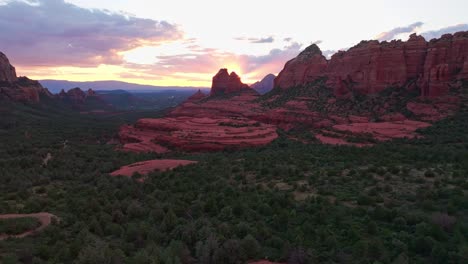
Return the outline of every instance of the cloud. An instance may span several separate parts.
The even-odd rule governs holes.
[[[418,28],[422,26],[424,24],[421,22],[417,22],[412,24],[405,27],[398,27],[386,32],[383,32],[378,35],[374,38],[380,41],[386,41],[394,39],[396,37],[401,34],[407,33],[411,33],[415,32]]]
[[[284,38],[283,41],[288,42],[292,41],[292,38],[290,37],[286,37],[288,38]]]
[[[275,40],[273,36],[268,36],[270,37],[256,38],[252,38],[238,37],[234,38],[235,40],[248,41],[251,43],[257,44],[262,43],[273,43]]]
[[[129,72],[125,73],[125,77],[131,75],[143,79],[153,80],[161,76],[168,78],[182,78],[186,77],[192,80],[210,82],[213,75],[222,67],[232,68],[234,66],[240,68],[243,82],[255,81],[262,78],[267,74],[272,73],[278,73],[282,68],[285,62],[297,56],[301,49],[302,45],[294,42],[280,49],[272,49],[267,54],[261,55],[241,55],[234,53],[221,51],[219,49],[195,47],[188,53],[166,56],[157,56],[157,62],[151,65],[133,64],[124,64]]]
[[[439,29],[440,30],[427,31],[420,34],[427,40],[430,40],[434,38],[439,38],[443,35],[446,34],[453,33],[461,31],[468,31],[468,24],[457,24],[459,25],[455,25]]]
[[[0,38],[1,48],[15,64],[33,66],[69,66],[92,67],[102,64],[108,64],[115,65],[123,63],[122,56],[118,53],[144,45],[153,45],[182,38],[183,34],[177,26],[164,21],[138,18],[124,13],[114,13],[107,10],[87,9],[68,3],[63,0],[37,0],[35,1],[10,1],[0,6]]]
[[[303,45],[295,42],[287,46],[282,49],[275,49],[271,50],[268,54],[259,56],[247,55],[240,56],[240,60],[244,66],[245,72],[264,71],[265,75],[269,73],[275,73],[279,72],[285,63],[289,60],[297,56],[301,49]]]

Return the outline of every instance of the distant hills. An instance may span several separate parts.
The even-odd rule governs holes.
[[[185,91],[192,90],[195,92],[194,93],[200,89],[209,91],[209,88],[191,87],[167,86],[160,86],[144,85],[132,83],[123,82],[119,81],[100,81],[80,82],[61,80],[40,80],[39,82],[45,87],[49,89],[53,93],[59,93],[62,89],[66,91],[75,87],[80,87],[84,89],[91,89],[96,91],[113,90],[122,90],[136,92],[153,92],[157,90],[161,91],[166,90],[181,90]]]
[[[107,112],[127,110],[160,110],[178,105],[193,95],[202,93],[200,88],[188,87],[166,87],[134,84],[130,83],[115,81],[76,82],[57,80],[49,80],[39,81],[31,80],[26,77],[18,77],[15,68],[10,62],[6,55],[0,52],[0,105],[6,102],[11,102],[32,103],[40,105],[49,105],[67,111],[71,109],[83,112]],[[50,88],[49,90],[43,86]]]
[[[273,74],[267,74],[262,80],[255,83],[250,86],[259,93],[261,94],[265,94],[272,90],[274,87],[274,79],[277,77]]]

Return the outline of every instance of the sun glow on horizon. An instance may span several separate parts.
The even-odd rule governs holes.
[[[211,76],[200,74],[187,74],[177,73],[173,76],[169,75],[156,78],[152,78],[136,72],[129,72],[129,70],[122,66],[104,65],[100,65],[99,67],[93,68],[71,67],[58,67],[38,68],[22,67],[20,66],[16,68],[19,76],[27,76],[32,79],[39,80],[44,80],[49,79],[75,81],[79,82],[94,81],[119,81],[144,85],[161,86],[199,87],[202,88],[207,87],[211,87]]]

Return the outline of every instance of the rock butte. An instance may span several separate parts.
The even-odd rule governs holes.
[[[312,45],[305,50],[297,57],[287,62],[284,68],[275,80],[275,87],[286,89],[299,85],[306,84],[321,77],[327,77],[329,86],[333,89],[335,96],[346,96],[353,92],[364,94],[371,94],[379,92],[390,86],[402,86],[410,82],[414,82],[413,89],[420,89],[420,94],[424,96],[435,97],[448,93],[450,81],[468,78],[468,32],[459,32],[454,34],[447,34],[438,39],[434,39],[428,42],[421,36],[411,35],[407,42],[396,40],[390,42],[364,41],[346,51],[341,51],[333,55],[330,60],[325,59],[317,45]]]
[[[62,89],[56,97],[60,98],[59,99],[68,101],[70,103],[75,106],[79,106],[85,104],[85,103],[88,99],[93,98],[97,99],[103,106],[107,105],[102,99],[94,90],[90,89],[89,88],[86,92],[81,89],[82,88],[77,87],[72,89],[71,89],[66,92]]]
[[[240,77],[234,72],[229,74],[227,69],[224,68],[219,70],[219,72],[213,77],[212,82],[212,86],[210,95],[228,94],[229,93],[240,92],[251,88],[247,85],[242,83]]]
[[[171,170],[177,167],[181,166],[185,166],[197,163],[197,161],[183,160],[177,160],[164,159],[160,160],[151,160],[139,162],[124,166],[117,170],[111,173],[112,176],[120,176],[118,175],[130,177],[135,173],[138,173],[142,175],[146,175],[154,171],[164,171]]]

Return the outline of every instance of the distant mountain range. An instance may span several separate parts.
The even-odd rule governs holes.
[[[86,90],[88,89],[92,89],[96,91],[111,90],[122,90],[136,92],[154,92],[157,90],[161,91],[166,90],[184,90],[182,91],[194,90],[194,94],[199,89],[205,90],[209,90],[209,88],[191,87],[167,86],[160,86],[144,85],[132,83],[123,82],[119,81],[100,81],[80,82],[61,80],[40,80],[39,82],[46,88],[53,93],[59,93],[62,89],[66,91],[76,87],[79,87]]]
[[[273,74],[267,74],[262,80],[255,83],[250,86],[259,93],[262,94],[264,94],[270,91],[274,88],[274,79],[277,77]]]

